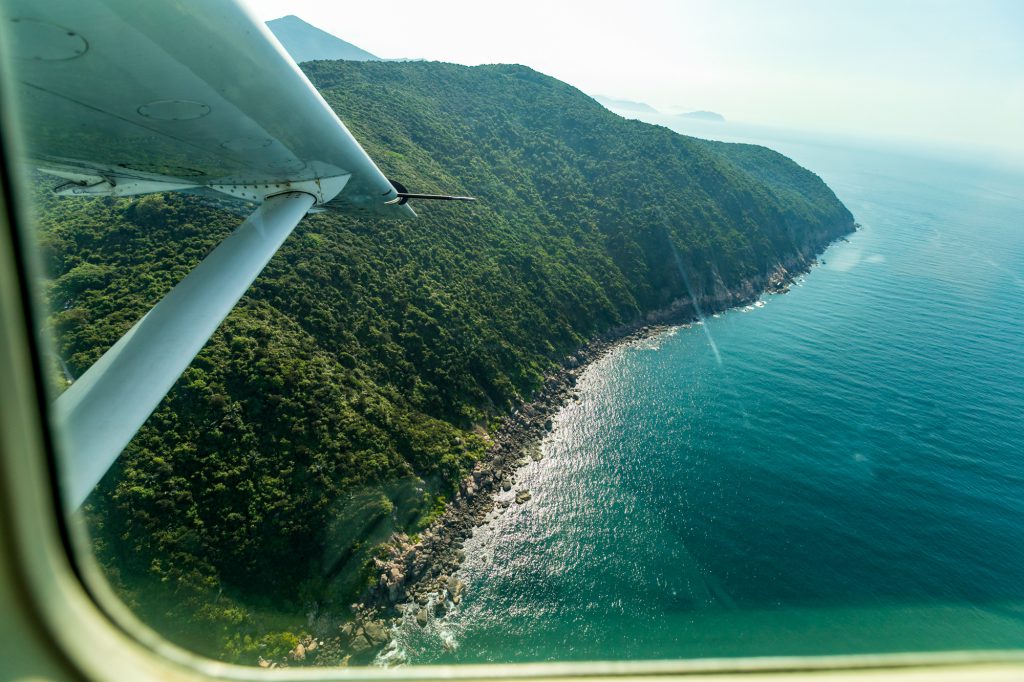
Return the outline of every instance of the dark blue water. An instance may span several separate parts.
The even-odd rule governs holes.
[[[766,142],[823,176],[864,227],[845,243],[836,243],[792,292],[618,350],[586,371],[578,400],[560,413],[542,459],[521,470],[517,487],[530,489],[534,499],[512,507],[467,543],[466,597],[455,612],[421,630],[412,623],[398,628],[399,655],[414,663],[849,653],[933,649],[1024,647],[1024,176],[1009,169],[788,140]]]

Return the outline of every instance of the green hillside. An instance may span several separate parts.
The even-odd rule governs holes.
[[[853,229],[852,217],[820,179],[781,155],[760,147],[705,142],[616,116],[580,91],[522,66],[464,67],[439,63],[311,62],[302,67],[382,169],[414,191],[472,194],[477,204],[418,203],[416,221],[369,221],[326,212],[306,218],[104,479],[87,505],[101,562],[129,601],[174,638],[211,655],[250,661],[292,646],[291,634],[309,626],[309,614],[342,613],[364,587],[372,548],[396,530],[417,531],[435,514],[466,470],[486,450],[486,433],[564,357],[589,339],[669,305],[691,289],[711,306],[727,304],[731,292],[759,291],[777,267],[801,268],[831,240]],[[73,377],[81,373],[240,222],[247,208],[202,196],[158,195],[137,199],[57,199],[39,191],[41,236],[51,279],[47,285],[59,351]]]

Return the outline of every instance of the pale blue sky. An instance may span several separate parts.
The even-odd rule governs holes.
[[[262,20],[293,14],[381,57],[415,57],[473,65],[500,62],[522,63],[577,86],[588,93],[645,101],[665,112],[710,108],[733,120],[802,129],[932,141],[955,146],[981,146],[1024,155],[1024,1],[824,0],[633,0],[615,3],[521,0],[501,4],[467,0],[390,0],[385,3],[348,3],[311,0],[249,0],[249,4]]]

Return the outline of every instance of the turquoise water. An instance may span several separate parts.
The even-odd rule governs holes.
[[[511,508],[469,541],[462,576],[469,588],[458,610],[422,630],[410,623],[398,629],[399,657],[415,663],[611,659],[836,653],[928,649],[1024,647],[1024,176],[1006,170],[788,139],[766,142],[822,175],[864,227],[847,241],[836,244],[790,294],[763,298],[763,307],[733,311],[618,350],[590,368],[579,383],[580,398],[561,412],[540,460],[520,470],[518,487],[531,489],[533,500]]]

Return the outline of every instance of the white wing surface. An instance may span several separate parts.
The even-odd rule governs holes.
[[[255,202],[300,183],[350,176],[338,197],[317,196],[319,204],[330,199],[349,210],[412,216],[409,206],[385,204],[398,194],[265,26],[235,2],[223,0],[183,0],[160,2],[133,0],[9,0],[4,3],[5,29],[21,86],[19,94],[33,159],[44,169],[69,178],[63,193],[124,195],[190,187],[207,187]]]

